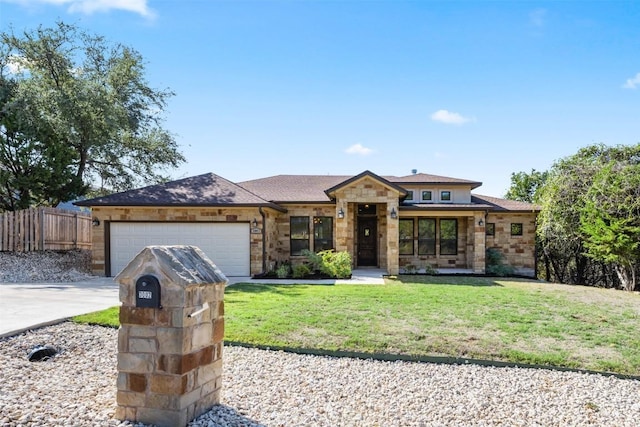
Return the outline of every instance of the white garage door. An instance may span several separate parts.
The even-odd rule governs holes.
[[[151,245],[191,245],[199,247],[226,276],[250,276],[250,250],[249,223],[175,223],[111,222],[110,227],[110,240],[111,274],[115,276],[145,247]]]

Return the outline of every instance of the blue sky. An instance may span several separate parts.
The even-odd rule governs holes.
[[[508,190],[511,172],[549,169],[554,162],[591,143],[632,144],[640,142],[640,2],[610,1],[515,2],[501,1],[306,1],[0,0],[0,28],[20,30],[53,25],[58,18],[137,49],[146,60],[148,81],[156,88],[171,88],[176,94],[167,108],[165,127],[175,134],[188,163],[172,174],[175,178],[213,172],[235,182],[280,174],[357,174],[367,169],[379,175],[409,175],[410,170],[481,181],[480,194],[502,196]]]

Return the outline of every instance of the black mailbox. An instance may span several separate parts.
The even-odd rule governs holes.
[[[136,284],[136,307],[161,308],[161,291],[159,281],[155,276],[149,275],[144,275],[137,279]]]

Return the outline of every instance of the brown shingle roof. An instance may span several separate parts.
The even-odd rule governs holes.
[[[481,182],[435,175],[419,173],[409,175],[400,177],[390,176],[384,176],[384,178],[391,182],[398,184],[418,184],[422,183],[427,184],[436,184],[459,185],[471,185],[472,190],[482,185]]]
[[[376,174],[366,171],[357,176],[345,175],[280,175],[237,183],[241,186],[267,200],[275,202],[329,202],[330,200],[325,191],[369,172],[372,176]],[[480,182],[420,173],[402,177],[390,176],[378,176],[394,185],[413,183],[460,185],[470,185],[472,189],[481,186]]]
[[[386,180],[401,189],[401,184],[417,183],[434,184],[434,183],[468,185],[475,186],[478,182],[425,174],[415,174],[403,177],[386,176],[380,177],[367,171],[357,176],[341,175],[280,175],[237,183],[233,183],[217,175],[210,173],[87,200],[75,202],[78,206],[257,206],[271,207],[281,211],[287,211],[276,203],[332,203],[325,191],[349,182],[358,177],[368,174]],[[527,203],[479,195],[472,195],[471,203],[463,204],[447,203],[402,205],[402,210],[443,209],[531,212],[539,211],[541,207]]]
[[[270,177],[237,183],[242,187],[256,194],[265,199],[276,203],[281,202],[331,202],[325,191],[353,177],[352,176],[326,175],[279,175]]]
[[[488,196],[473,194],[472,197],[472,202],[475,203],[486,204],[490,206],[492,211],[539,212],[541,207],[537,205],[523,202],[499,198]]]
[[[234,183],[212,173],[177,180],[114,194],[107,196],[76,202],[75,204],[81,206],[210,206],[269,206],[282,211],[282,208],[269,202]]]

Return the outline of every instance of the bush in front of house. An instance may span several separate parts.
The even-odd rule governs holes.
[[[486,275],[493,275],[502,277],[506,276],[510,276],[515,274],[515,268],[505,263],[504,256],[500,250],[496,248],[488,248],[486,251]]]
[[[298,264],[293,266],[292,277],[295,278],[303,278],[306,276],[310,275],[312,272],[311,268],[306,264]]]
[[[337,252],[331,250],[321,252],[324,264],[324,269],[323,271],[335,278],[347,278],[351,277],[352,271],[351,267],[352,263],[351,256],[347,251]]]
[[[285,262],[280,265],[276,270],[276,276],[279,278],[286,278],[290,276],[291,270],[289,263]]]
[[[427,275],[436,275],[438,274],[438,270],[431,265],[427,263],[424,268],[426,276]]]
[[[352,260],[350,255],[347,251],[336,252],[333,250],[327,250],[316,253],[308,250],[303,251],[303,255],[307,257],[307,261],[313,270],[332,278],[347,278],[351,277],[352,271]]]
[[[419,269],[416,265],[412,264],[407,264],[403,266],[403,274],[413,275],[418,273]]]

